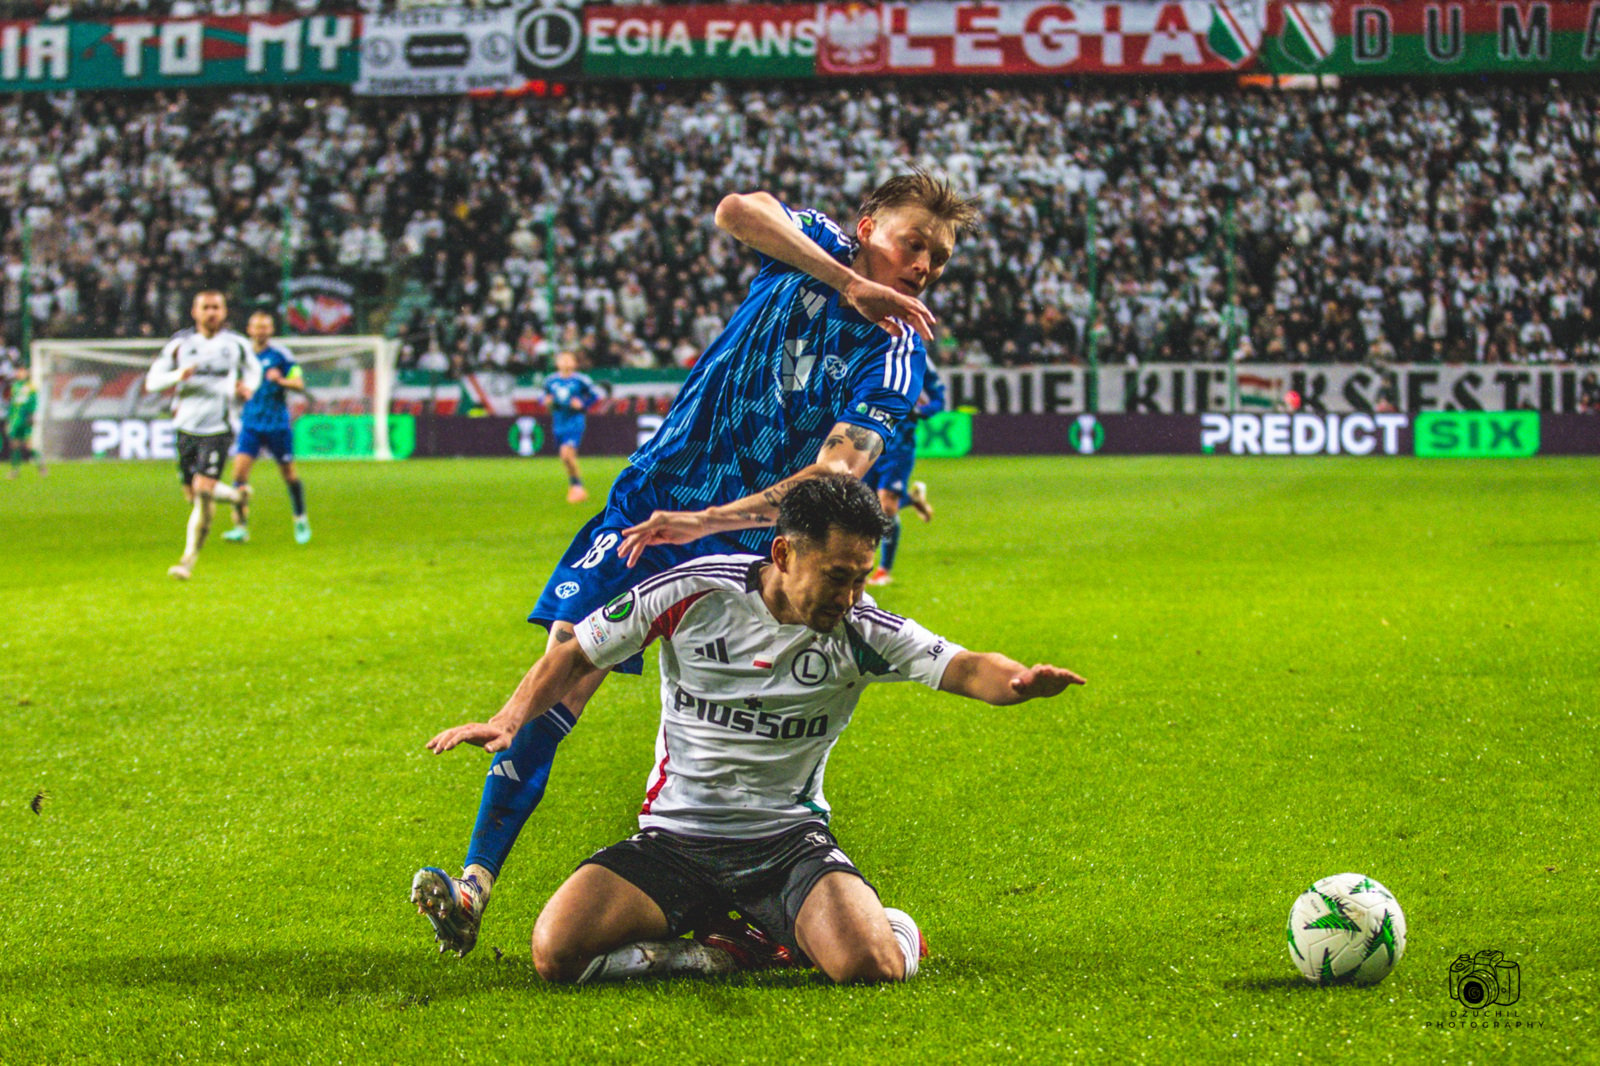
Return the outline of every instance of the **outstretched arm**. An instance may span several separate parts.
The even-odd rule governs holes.
[[[193,375],[195,369],[193,365],[187,366],[180,369],[177,364],[175,347],[169,346],[156,359],[147,373],[145,384],[146,392],[158,393],[179,383],[186,380]]]
[[[778,483],[747,497],[699,511],[656,511],[644,522],[624,531],[617,553],[627,558],[627,566],[634,566],[645,549],[651,545],[687,543],[713,533],[771,526],[776,522],[781,501],[795,485],[807,479],[831,473],[846,473],[859,478],[864,476],[883,450],[884,442],[878,434],[853,424],[841,422],[834,426],[813,463]]]
[[[1085,679],[1068,669],[1042,663],[1028,668],[1000,653],[978,653],[963,651],[954,657],[946,668],[939,686],[940,690],[980,700],[993,705],[1011,705],[1037,698],[1055,696],[1070,686],[1087,684]]]
[[[805,273],[839,291],[846,301],[870,321],[897,337],[903,336],[907,324],[932,343],[935,318],[922,301],[868,279],[840,263],[799,230],[776,198],[765,192],[727,195],[719,203],[713,219],[718,227],[759,252]]]
[[[427,747],[437,755],[463,743],[478,745],[493,753],[507,749],[523,725],[551,708],[573,684],[599,671],[580,648],[578,640],[567,640],[546,653],[527,673],[500,711],[486,723],[467,723],[441,732],[427,742]]]

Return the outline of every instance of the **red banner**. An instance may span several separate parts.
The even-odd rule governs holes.
[[[822,28],[817,57],[818,74],[1006,74],[1113,73],[1128,74],[1228,72],[1252,60],[1262,38],[1261,5],[1249,2],[1140,2],[1066,3],[1041,0],[998,0],[991,2],[861,4],[822,4],[818,18]]]

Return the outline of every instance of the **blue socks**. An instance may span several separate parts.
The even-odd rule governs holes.
[[[887,571],[892,571],[901,531],[901,524],[897,515],[893,520],[892,530],[883,539],[881,543],[880,566]]]
[[[519,731],[509,749],[496,755],[485,783],[464,866],[481,865],[497,877],[522,827],[542,799],[558,744],[570,731],[577,720],[563,704],[558,703],[543,715],[525,724]]]
[[[287,482],[288,488],[292,503],[293,513],[296,518],[304,518],[306,511],[303,484],[301,480],[297,479]]]

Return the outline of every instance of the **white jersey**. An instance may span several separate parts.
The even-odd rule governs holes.
[[[147,375],[146,389],[154,393],[176,385],[176,398],[173,421],[176,429],[193,435],[208,435],[237,432],[240,404],[235,391],[236,382],[243,381],[252,391],[260,386],[262,374],[261,366],[248,339],[230,330],[221,330],[208,339],[194,329],[186,329],[175,335],[162,350]],[[180,374],[187,366],[195,366],[195,372],[186,380],[180,380]]]
[[[765,560],[749,554],[698,558],[647,579],[582,620],[575,629],[579,646],[594,664],[615,666],[659,638],[662,712],[655,757],[639,819],[640,828],[659,828],[697,836],[758,837],[831,816],[822,786],[826,760],[868,683],[913,680],[936,689],[950,660],[962,650],[914,622],[882,610],[867,596],[829,633],[775,620],[761,597],[759,575]]]

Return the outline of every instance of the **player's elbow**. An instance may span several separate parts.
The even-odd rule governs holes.
[[[831,474],[842,474],[857,478],[862,477],[870,467],[870,462],[863,464],[850,457],[838,455],[831,455],[820,458],[815,465],[815,476]]]
[[[725,196],[718,204],[714,214],[714,221],[718,228],[736,236],[742,224],[749,216],[751,207],[745,194],[732,193]]]
[[[732,193],[725,196],[719,203],[714,214],[714,221],[719,228],[742,240],[752,229],[761,217],[777,207],[779,202],[769,194],[764,192],[743,193]]]

